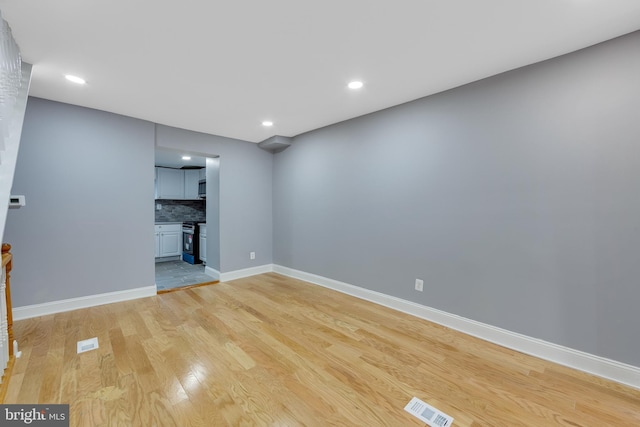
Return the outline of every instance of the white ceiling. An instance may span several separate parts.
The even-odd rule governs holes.
[[[182,128],[257,142],[274,135],[292,136],[586,47],[640,29],[640,0],[330,0],[316,1],[284,0],[207,1],[129,0],[0,0],[2,15],[9,22],[26,62],[34,64],[31,92],[33,96],[99,109]],[[63,74],[76,74],[88,80],[86,86],[76,86],[63,79]],[[365,88],[355,92],[346,88],[348,81],[362,79]],[[276,125],[264,129],[260,123],[268,118]]]

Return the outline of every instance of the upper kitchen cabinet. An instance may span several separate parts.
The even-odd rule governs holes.
[[[200,177],[200,169],[185,169],[184,172],[184,199],[199,199],[198,194],[198,188]]]
[[[156,199],[184,199],[185,181],[184,170],[178,169],[156,167]]]
[[[187,200],[193,200],[200,199],[198,196],[198,186],[200,178],[200,169],[178,169],[162,167],[156,167],[156,180],[155,199],[162,199]]]

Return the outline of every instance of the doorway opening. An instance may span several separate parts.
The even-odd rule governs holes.
[[[181,152],[176,150],[156,149],[155,158],[155,199],[154,203],[155,255],[155,284],[159,293],[217,282],[219,276],[219,158],[206,156],[196,153]]]

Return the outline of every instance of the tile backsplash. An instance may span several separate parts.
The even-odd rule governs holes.
[[[161,205],[161,210],[155,209],[155,222],[171,222],[194,221],[199,221],[206,222],[206,215],[205,200],[171,200],[155,199],[154,208],[159,204]]]

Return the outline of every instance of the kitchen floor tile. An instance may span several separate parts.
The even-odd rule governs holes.
[[[214,278],[204,273],[205,266],[202,264],[193,265],[180,260],[160,262],[155,264],[155,281],[158,290],[163,290],[192,285],[202,283],[214,281]]]

